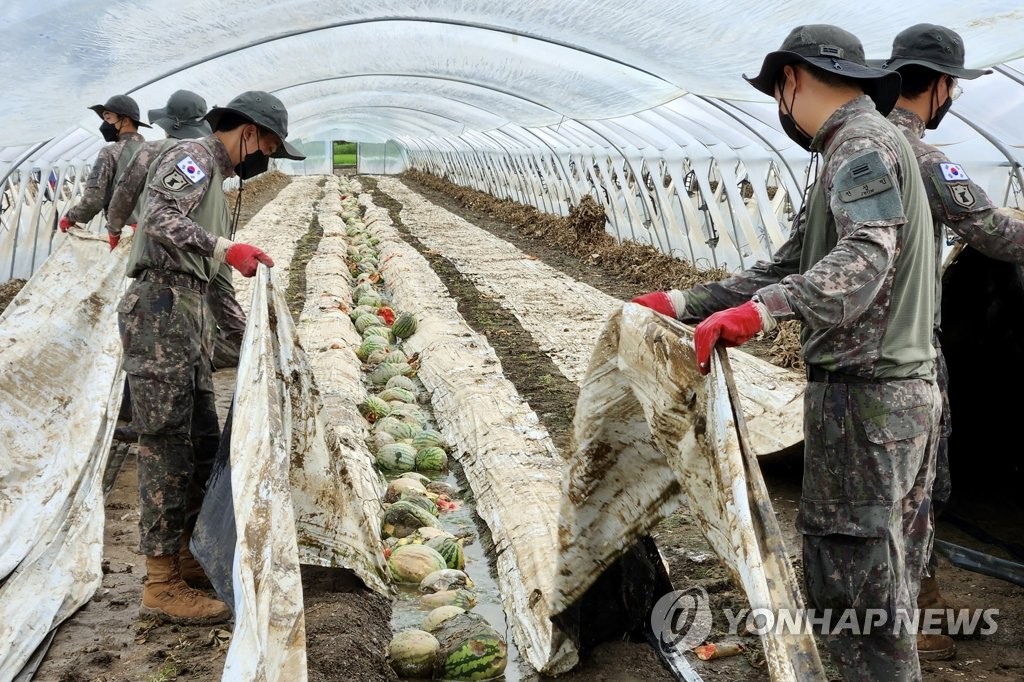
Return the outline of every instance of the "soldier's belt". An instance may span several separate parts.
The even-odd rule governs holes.
[[[169,286],[186,287],[205,294],[208,288],[209,283],[190,274],[183,272],[149,268],[143,271],[138,277],[139,281],[143,281],[162,284]]]
[[[892,380],[886,379],[871,378],[837,372],[831,372],[817,366],[806,365],[806,374],[808,382],[829,383],[845,383],[849,384],[870,383],[875,383]]]

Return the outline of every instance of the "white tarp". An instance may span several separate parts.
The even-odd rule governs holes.
[[[766,497],[758,468],[746,469],[725,378],[717,358],[710,377],[698,375],[689,329],[641,306],[626,303],[610,320],[597,344],[578,400],[574,423],[577,450],[568,458],[564,472],[560,539],[552,613],[562,613],[578,600],[610,564],[655,527],[683,499],[706,539],[746,592],[752,609],[795,612],[803,606],[795,575]],[[791,681],[824,678],[812,636],[768,633],[761,637],[772,679]],[[666,487],[665,480],[678,482]]]
[[[121,348],[116,321],[116,308],[124,288],[124,270],[130,239],[111,254],[106,238],[74,229],[0,316],[0,582],[0,680],[5,682],[17,674],[45,635],[91,598],[101,581],[104,515],[102,481],[122,391]]]

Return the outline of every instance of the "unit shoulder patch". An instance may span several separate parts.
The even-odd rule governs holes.
[[[844,202],[854,202],[893,189],[894,183],[887,168],[882,162],[877,152],[872,151],[852,159],[841,168],[835,180],[835,189],[840,199]]]
[[[176,163],[176,167],[186,178],[190,183],[194,184],[199,182],[207,176],[206,172],[193,160],[191,156],[187,156]]]
[[[191,184],[183,172],[175,168],[163,176],[161,180],[162,186],[168,190],[176,192],[185,188]]]

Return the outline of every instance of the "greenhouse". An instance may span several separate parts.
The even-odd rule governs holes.
[[[747,83],[796,26],[827,23],[854,33],[875,69],[888,62],[899,31],[922,22],[950,28],[962,37],[967,67],[989,72],[949,82],[950,111],[925,139],[1024,232],[1024,9],[1005,0],[964,3],[633,3],[567,0],[558,4],[384,0],[369,9],[312,0],[291,3],[8,0],[0,12],[8,85],[0,142],[0,682],[31,680],[827,680],[848,672],[823,637],[757,625],[753,613],[804,613],[808,597],[800,522],[806,387],[815,380],[802,358],[799,320],[785,320],[739,348],[712,350],[710,375],[697,370],[693,327],[629,302],[638,295],[722,280],[771,259],[788,241],[822,162],[787,134],[779,103]],[[257,90],[286,108],[286,123],[256,127],[288,142],[304,159],[274,157],[259,175],[223,179],[225,223],[204,238],[217,241],[239,325],[230,336],[217,308],[196,298],[213,325],[203,397],[218,417],[199,506],[191,509],[182,548],[207,580],[193,599],[220,605],[226,618],[169,625],[144,600],[154,569],[146,543],[144,463],[153,453],[140,426],[137,374],[123,350],[139,251],[159,240],[139,229],[150,209],[141,198],[118,240],[108,239],[114,203],[75,221],[108,141],[100,129],[119,94],[137,103],[139,143],[165,140],[158,116],[183,89],[229,115],[240,94]],[[1018,679],[1024,674],[1024,551],[1019,543],[1023,473],[1015,448],[1016,388],[1024,378],[1024,256],[989,257],[936,224],[942,343],[949,368],[951,498],[933,512],[938,581],[949,611],[969,614],[952,652],[918,663],[923,680]],[[229,251],[248,244],[260,252],[246,273]],[[197,425],[185,423],[184,439],[199,449]],[[178,165],[182,186],[205,178]]]

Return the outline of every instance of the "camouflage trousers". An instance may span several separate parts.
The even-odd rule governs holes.
[[[233,291],[226,291],[216,286],[211,286],[206,297],[217,325],[217,330],[214,339],[214,369],[237,366],[241,344],[246,325],[246,316],[234,295]]]
[[[934,381],[909,379],[867,383],[807,383],[804,403],[805,454],[801,501],[797,525],[803,536],[803,567],[809,606],[819,615],[829,608],[835,619],[851,608],[859,623],[877,622],[879,612],[885,614],[885,623],[860,634],[848,628],[822,636],[845,680],[919,680],[921,676],[914,633],[906,627],[895,628],[896,620],[912,621],[920,584],[932,543],[930,497],[938,439],[941,399]]]
[[[162,556],[179,552],[184,534],[194,527],[217,451],[220,435],[212,378],[212,321],[210,311],[201,293],[187,276],[147,271],[129,287],[119,307],[119,323],[124,354],[123,364],[130,387],[134,428],[140,434],[137,459],[140,502],[140,549],[145,556]]]

